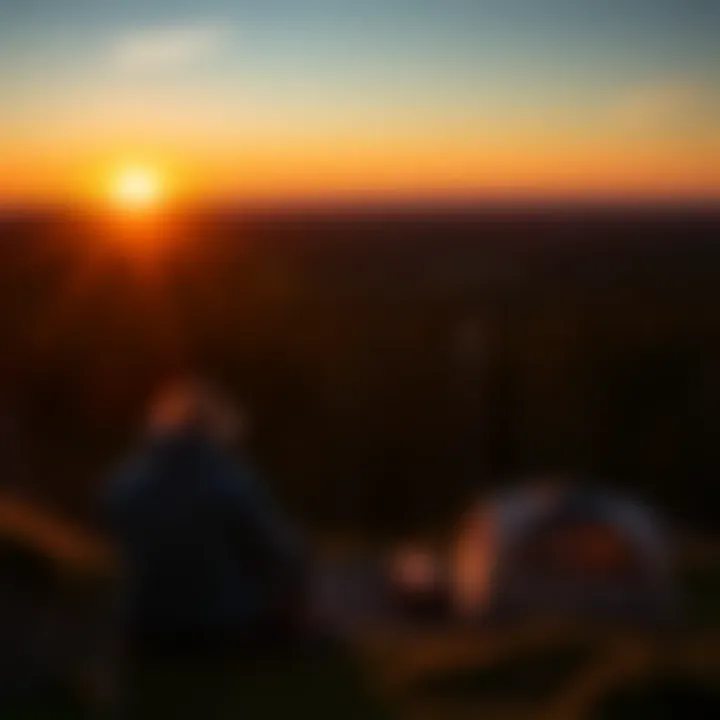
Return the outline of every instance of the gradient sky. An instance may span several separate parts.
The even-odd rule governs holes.
[[[606,195],[690,198],[720,197],[720,2],[708,0],[265,0],[5,0],[0,3],[0,201],[15,202],[91,197],[101,191],[115,167],[130,161],[161,167],[176,195],[200,199],[372,197],[449,197]]]

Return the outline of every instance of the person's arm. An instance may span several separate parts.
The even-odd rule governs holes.
[[[301,561],[304,552],[300,538],[274,502],[266,489],[247,467],[233,472],[227,466],[223,472],[223,494],[232,518],[232,522],[237,525],[239,531],[252,539],[253,543],[263,548],[277,562],[293,565]]]
[[[240,492],[235,495],[239,512],[236,516],[236,521],[243,524],[255,536],[254,545],[260,549],[260,557],[265,559],[261,570],[272,593],[268,598],[267,616],[295,632],[302,632],[308,627],[311,590],[312,565],[310,557],[299,534],[276,505],[263,485],[247,471],[247,475],[239,486]]]

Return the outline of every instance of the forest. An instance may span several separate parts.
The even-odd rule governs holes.
[[[709,210],[576,208],[518,210],[262,212],[197,211],[160,219],[152,228],[119,226],[106,219],[55,213],[0,218],[1,438],[5,463],[4,479],[82,516],[92,516],[95,496],[106,475],[139,438],[145,406],[156,384],[178,372],[199,372],[216,380],[251,413],[253,430],[248,451],[275,490],[311,529],[330,532],[393,537],[447,527],[470,499],[521,476],[556,475],[603,479],[659,504],[679,527],[712,527],[715,512],[706,500],[720,471],[720,283],[720,213]]]

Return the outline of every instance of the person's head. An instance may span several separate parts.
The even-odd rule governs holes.
[[[217,387],[201,379],[195,378],[181,378],[164,385],[152,400],[148,418],[148,432],[154,436],[170,436],[188,433],[198,433],[223,444],[229,444],[244,437],[246,429],[246,420]]]

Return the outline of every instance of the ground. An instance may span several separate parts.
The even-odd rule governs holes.
[[[345,650],[320,651],[279,664],[262,664],[219,671],[152,672],[144,679],[144,710],[130,713],[132,720],[151,717],[219,719],[244,718],[260,720],[292,716],[349,720],[436,720],[463,720],[467,718],[538,719],[707,718],[720,715],[720,562],[688,563],[682,584],[686,598],[686,619],[676,627],[659,633],[641,629],[590,627],[548,622],[503,629],[468,629],[441,627],[369,627],[349,640]],[[3,714],[3,718],[23,720],[77,718],[82,717],[58,696],[31,712],[27,707],[17,716]]]

